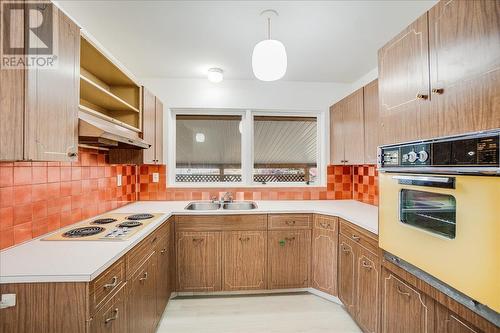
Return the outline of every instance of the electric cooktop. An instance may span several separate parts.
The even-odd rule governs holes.
[[[123,213],[110,213],[97,218],[90,219],[82,223],[71,226],[44,238],[41,240],[55,240],[59,241],[70,240],[76,240],[80,241],[85,240],[124,240],[128,239],[149,224],[159,219],[164,214],[154,213],[143,213],[139,214]]]

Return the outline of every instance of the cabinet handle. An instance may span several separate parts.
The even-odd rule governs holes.
[[[292,220],[294,221],[286,221],[285,223],[290,226],[291,225],[295,225],[296,221]]]
[[[417,94],[416,97],[417,99],[421,99],[424,100],[428,99],[428,95],[422,94]]]
[[[204,241],[204,238],[193,238],[192,241],[195,242],[200,242]]]
[[[404,295],[408,297],[410,297],[410,293],[402,291],[400,287],[401,286],[397,286],[397,288],[396,289],[399,294]]]
[[[162,249],[160,252],[160,254],[162,254],[166,253],[167,250],[166,249]]]
[[[105,289],[113,288],[117,285],[118,281],[118,277],[116,276],[115,275],[112,279],[112,282],[108,284],[104,284],[103,287]]]
[[[239,240],[242,241],[249,241],[250,239],[250,237],[244,237],[246,238],[240,237]]]
[[[360,236],[354,235],[353,233],[352,238],[352,239],[356,241],[357,243],[360,239]]]
[[[434,88],[430,91],[432,91],[432,93],[439,95],[443,94],[444,93],[444,89],[442,88]]]
[[[285,240],[288,241],[294,241],[295,239],[295,237],[285,237]]]
[[[347,254],[350,253],[350,249],[346,247],[342,247],[342,251]]]
[[[329,224],[322,222],[320,222],[320,226],[324,228],[330,228],[330,224],[328,223]]]
[[[148,279],[148,272],[145,272],[142,278],[139,279],[139,281],[143,281]]]
[[[362,262],[362,267],[365,268],[370,269],[373,267],[365,261]]]
[[[107,324],[110,322],[115,320],[119,318],[118,317],[119,309],[117,308],[115,308],[113,312],[114,313],[113,317],[112,317],[105,319],[104,323]]]

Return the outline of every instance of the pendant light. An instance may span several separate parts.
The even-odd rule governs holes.
[[[275,81],[280,79],[285,75],[287,67],[287,56],[284,44],[277,40],[271,39],[271,16],[274,15],[278,16],[278,14],[275,10],[269,9],[262,12],[261,15],[267,15],[268,33],[267,39],[259,42],[254,48],[252,56],[252,66],[254,75],[261,81]]]

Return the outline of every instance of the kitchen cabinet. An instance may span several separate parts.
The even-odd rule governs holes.
[[[476,333],[481,331],[469,323],[442,305],[436,304],[436,332],[445,333]]]
[[[379,105],[378,84],[378,80],[375,80],[364,86],[363,108],[364,106],[364,163],[369,164],[377,164],[377,148],[379,145]]]
[[[228,291],[241,290],[266,289],[267,275],[266,267],[267,247],[267,235],[265,231],[228,231],[223,233],[222,255],[223,261],[223,271],[222,275],[223,283],[223,289]]]
[[[379,328],[378,311],[380,299],[379,294],[380,272],[380,267],[378,259],[374,254],[360,246],[358,248],[356,267],[356,305],[357,309],[355,318],[358,323],[363,329],[366,332],[378,332]]]
[[[351,240],[343,235],[339,235],[338,276],[338,295],[343,304],[348,312],[353,316],[355,315],[355,281],[356,273],[355,275],[356,267],[356,247]]]
[[[335,296],[337,295],[337,259],[338,237],[338,223],[337,218],[333,217],[319,215],[315,215],[312,240],[312,266],[311,283],[312,287],[319,290]]]
[[[176,239],[177,267],[177,291],[221,291],[221,232],[176,232]]]
[[[500,69],[500,34],[499,30],[500,22],[500,5],[498,1],[455,1],[441,1],[429,10],[429,43],[430,61],[431,111],[438,128],[438,136],[466,133],[500,127]]]
[[[331,164],[364,164],[364,141],[363,106],[363,88],[361,88],[334,105],[330,112],[331,154]]]
[[[29,68],[25,70],[2,70],[0,76],[0,120],[0,141],[1,145],[0,160],[62,161],[77,161],[78,147],[78,136],[77,132],[78,120],[80,33],[80,28],[55,6],[51,6],[55,15],[58,32],[58,42],[57,67],[52,69],[44,68]],[[24,21],[15,22],[14,28],[20,33],[14,35],[21,39],[21,32],[26,29]],[[41,5],[39,10],[49,10],[47,5]],[[37,40],[31,44],[32,48],[37,48]],[[43,19],[37,16],[32,19]]]
[[[157,319],[161,317],[165,309],[171,294],[172,289],[171,270],[172,263],[171,234],[171,229],[170,231],[171,224],[162,227],[166,231],[159,235],[160,239],[158,241],[156,249],[157,263],[156,279],[157,301],[156,307]]]
[[[383,269],[382,276],[382,318],[382,333],[393,333],[406,332],[411,333],[434,332],[434,304],[433,300],[423,293],[410,285],[390,271]]]
[[[380,110],[379,108],[380,126],[379,136],[381,144],[387,144],[427,138],[435,136],[435,120],[431,115],[429,99],[430,91],[428,57],[428,18],[427,13],[420,17],[378,51],[379,76],[378,81]]]
[[[271,289],[296,288],[305,288],[309,286],[310,274],[311,230],[295,230],[268,231],[268,287]]]
[[[162,102],[143,86],[143,138],[147,143],[151,144],[151,148],[143,150],[143,163],[148,164],[163,164],[163,106]]]
[[[127,317],[125,284],[124,286],[123,284],[119,291],[95,314],[90,322],[90,333],[121,333],[127,331]]]
[[[137,271],[130,281],[128,300],[128,332],[153,332],[155,329],[155,325],[157,316],[156,307],[156,286],[156,270],[157,268],[156,257],[153,253],[142,265]]]

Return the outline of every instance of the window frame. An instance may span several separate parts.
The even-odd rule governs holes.
[[[204,109],[176,108],[171,110],[167,119],[167,187],[172,188],[261,188],[286,187],[302,187],[306,188],[326,186],[326,171],[328,142],[322,138],[328,138],[327,117],[326,112],[318,111],[297,111],[275,110],[267,110],[217,109]],[[204,183],[182,182],[176,182],[175,178],[176,164],[176,115],[234,115],[242,117],[241,149],[241,156],[242,182],[208,182]],[[254,153],[254,116],[312,117],[316,117],[317,143],[317,174],[316,181],[309,184],[302,182],[272,182],[265,184],[253,181]]]

